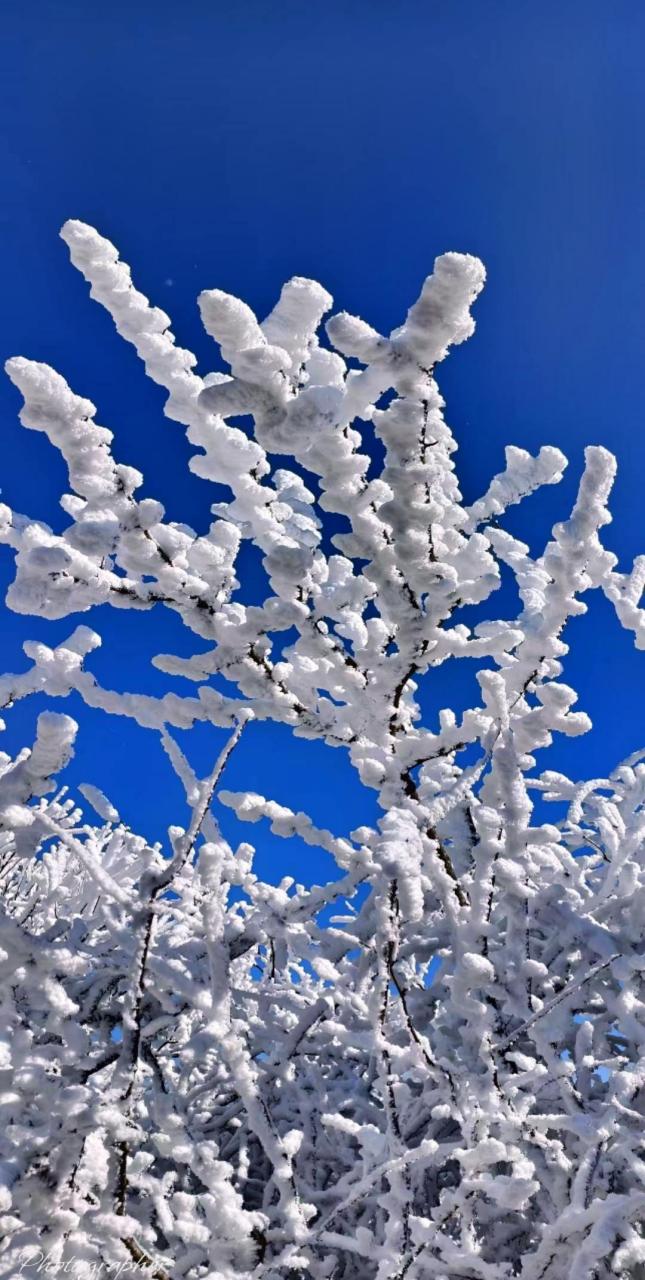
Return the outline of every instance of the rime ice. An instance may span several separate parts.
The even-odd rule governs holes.
[[[603,448],[589,448],[574,510],[539,553],[503,530],[506,508],[561,477],[567,461],[556,448],[506,450],[506,466],[468,507],[461,497],[435,366],[474,330],[471,308],[485,280],[479,260],[452,252],[441,257],[401,325],[389,337],[333,307],[321,285],[296,277],[262,322],[242,301],[211,288],[198,298],[202,320],[231,371],[198,376],[194,356],[176,344],[168,316],[137,291],[115,248],[90,227],[69,221],[62,233],[76,267],[167,396],[165,414],[186,428],[195,473],[229,489],[204,532],[166,520],[162,503],[139,495],[143,477],[113,455],[113,433],[96,421],[97,409],[48,366],[17,357],[6,368],[23,399],[22,424],[45,433],[68,465],[64,532],[0,506],[0,537],[15,553],[16,574],[6,602],[21,613],[59,620],[100,606],[173,609],[196,638],[195,656],[157,655],[156,667],[186,680],[186,692],[152,696],[103,688],[91,671],[98,634],[82,625],[57,645],[26,643],[26,669],[0,678],[2,706],[36,693],[82,701],[157,732],[187,795],[189,824],[170,828],[167,848],[152,847],[123,823],[111,799],[89,778],[78,801],[55,781],[73,750],[77,725],[55,711],[41,715],[34,745],[0,761],[0,1278],[15,1277],[27,1254],[43,1250],[54,1267],[141,1268],[163,1280],[289,1280],[298,1274],[351,1280],[470,1276],[483,1280],[635,1280],[645,1259],[643,926],[645,919],[645,753],[635,753],[608,777],[575,782],[553,771],[542,754],[556,735],[586,733],[590,722],[564,678],[567,621],[585,610],[584,595],[599,588],[644,648],[645,557],[623,572],[600,540],[616,464]],[[220,787],[230,753],[259,718],[345,751],[362,784],[376,792],[383,814],[376,827],[337,833],[269,797]],[[263,883],[255,874],[252,845],[229,846],[217,823],[217,804],[334,856],[339,878],[325,886]],[[459,657],[482,663],[476,705],[424,724],[416,697],[420,682]],[[201,721],[230,733],[207,778],[198,778],[172,734]],[[245,539],[259,548],[269,585],[265,601],[249,607],[238,600],[237,556]],[[512,622],[495,616],[501,565],[514,574],[522,607]],[[384,466],[374,475],[360,430],[369,421],[383,447]],[[488,619],[471,628],[458,618],[462,605],[488,603]],[[343,516],[345,529],[323,550],[326,513]],[[557,806],[553,822],[536,819],[534,793]],[[253,439],[230,421],[251,414]],[[225,674],[229,695],[209,683]]]

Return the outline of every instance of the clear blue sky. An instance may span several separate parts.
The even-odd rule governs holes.
[[[99,407],[98,419],[116,432],[119,457],[145,471],[148,492],[162,499],[170,517],[204,528],[213,492],[185,469],[188,451],[180,429],[161,417],[162,398],[69,264],[57,229],[68,216],[91,222],[119,246],[142,290],[170,312],[179,341],[197,351],[204,370],[212,357],[194,302],[199,289],[217,286],[237,294],[265,314],[292,273],[316,277],[335,295],[336,303],[386,331],[399,322],[438,253],[451,248],[476,253],[486,262],[490,281],[477,309],[477,335],[442,367],[441,382],[460,447],[462,487],[473,498],[501,465],[503,445],[558,444],[571,459],[567,481],[513,516],[512,527],[537,545],[572,499],[585,442],[601,442],[617,453],[620,469],[608,542],[627,562],[643,548],[643,348],[645,304],[644,183],[645,7],[637,0],[417,0],[327,0],[322,3],[199,0],[80,1],[14,3],[4,6],[0,60],[2,152],[0,356],[21,354],[51,363]],[[599,600],[569,632],[575,647],[566,673],[596,723],[593,736],[559,745],[553,763],[579,776],[604,771],[639,744],[643,735],[642,658]],[[293,741],[280,731],[257,727],[231,767],[227,785],[261,790],[329,821],[341,832],[374,813],[372,801],[359,793],[340,753]],[[84,722],[79,754],[69,776],[103,785],[130,820],[155,838],[182,812],[154,737],[61,703]],[[63,466],[44,439],[17,426],[17,393],[4,381],[0,387],[0,481],[5,502],[60,527]],[[104,610],[84,616],[107,640],[94,667],[106,683],[159,691],[163,679],[146,665],[156,649],[188,651],[175,619]],[[2,621],[1,669],[22,669],[21,641],[28,637],[60,639],[72,626],[8,616]],[[288,868],[306,880],[324,873],[323,863],[280,843],[271,875]],[[473,680],[454,669],[427,698],[436,706],[467,699]],[[35,703],[9,716],[9,743],[23,739],[38,708]],[[198,731],[196,757],[205,768],[218,736]],[[0,585],[10,579],[10,554],[0,549]],[[264,870],[275,844],[263,838]]]

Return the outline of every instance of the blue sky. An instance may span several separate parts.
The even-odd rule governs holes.
[[[472,499],[501,465],[503,445],[557,444],[571,459],[566,481],[514,514],[509,526],[538,547],[572,501],[585,443],[604,443],[617,454],[620,467],[607,541],[628,566],[645,541],[642,535],[645,270],[643,141],[645,10],[637,0],[485,0],[326,0],[325,4],[148,0],[33,2],[4,8],[0,60],[2,152],[0,355],[23,354],[52,364],[99,407],[98,420],[116,432],[119,457],[145,471],[147,492],[163,500],[169,516],[203,529],[214,494],[186,469],[188,451],[181,430],[161,416],[162,398],[69,263],[57,229],[68,216],[91,222],[118,245],[144,292],[170,312],[179,341],[197,351],[203,371],[212,360],[212,346],[201,330],[195,299],[202,287],[222,287],[266,314],[289,275],[312,275],[333,292],[337,304],[386,331],[400,322],[437,254],[450,248],[479,254],[490,277],[477,309],[477,334],[443,366],[440,380],[458,442],[462,488]],[[574,648],[566,672],[596,724],[592,736],[559,744],[551,764],[581,776],[605,771],[640,744],[643,701],[642,659],[599,600],[569,631]],[[230,768],[226,785],[263,791],[343,831],[374,816],[373,801],[356,787],[343,756],[269,727],[254,727]],[[156,839],[181,813],[178,795],[154,736],[70,705],[58,704],[82,720],[82,738],[69,778],[102,784],[130,821]],[[45,439],[18,427],[16,393],[6,380],[0,386],[0,486],[9,505],[60,526],[64,470]],[[161,690],[161,677],[147,666],[156,650],[189,651],[176,619],[103,610],[83,618],[106,637],[94,669],[114,687]],[[1,669],[21,670],[23,638],[61,639],[72,627],[5,615],[0,640]],[[253,830],[265,871],[316,878],[325,872],[324,862]],[[427,696],[429,708],[467,701],[474,673],[454,667]],[[22,742],[39,707],[34,701],[8,716],[8,743]],[[218,734],[197,731],[195,757],[205,770],[219,744]],[[0,587],[10,580],[11,556],[0,548]]]

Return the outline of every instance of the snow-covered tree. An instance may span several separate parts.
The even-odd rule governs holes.
[[[215,289],[199,296],[202,319],[231,371],[198,377],[193,355],[176,346],[168,316],[138,292],[113,246],[85,224],[70,221],[62,231],[74,264],[167,395],[166,414],[187,428],[194,473],[231,491],[204,533],[166,520],[160,502],[136,496],[143,476],[113,458],[111,432],[94,422],[95,409],[48,366],[12,358],[6,370],[23,397],[23,426],[45,432],[69,468],[65,532],[0,507],[0,538],[15,551],[16,575],[6,602],[15,611],[57,620],[99,606],[174,610],[197,639],[193,658],[159,655],[154,665],[195,688],[158,697],[103,688],[91,671],[99,636],[83,625],[57,647],[26,643],[27,670],[0,678],[3,708],[34,692],[80,699],[158,733],[185,790],[190,820],[169,830],[166,848],[135,835],[95,785],[73,798],[54,779],[70,754],[77,726],[54,710],[41,715],[34,747],[0,760],[0,1238],[0,1275],[142,1273],[161,1280],[324,1280],[584,1280],[642,1276],[645,1259],[645,751],[583,785],[543,766],[554,735],[584,733],[591,725],[562,676],[567,621],[585,611],[584,594],[600,589],[645,648],[645,557],[625,574],[600,539],[616,464],[604,448],[589,448],[575,506],[539,555],[501,527],[506,508],[560,478],[567,462],[557,448],[506,450],[506,467],[471,506],[461,496],[434,366],[473,330],[470,308],[485,280],[477,259],[452,253],[441,256],[402,325],[387,338],[347,313],[321,323],[332,301],[320,285],[296,277],[262,324],[245,304]],[[225,790],[227,757],[257,720],[271,720],[345,752],[362,785],[375,791],[383,814],[375,827],[334,834],[271,798]],[[217,823],[219,806],[333,854],[339,877],[322,886],[264,883],[254,872],[252,845],[230,846]],[[481,696],[459,719],[449,710],[423,725],[416,693],[447,661],[475,659]],[[244,538],[259,548],[268,586],[261,606],[240,603],[235,560]],[[215,727],[212,772],[199,779],[172,734],[201,721]],[[514,622],[494,616],[501,565],[515,578],[522,607]],[[461,609],[491,600],[490,619],[468,626]],[[361,452],[363,423],[381,444]]]

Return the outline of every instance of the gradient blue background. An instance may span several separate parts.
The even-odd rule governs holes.
[[[509,526],[538,547],[573,500],[585,442],[601,442],[617,453],[620,469],[607,541],[627,567],[643,545],[643,340],[645,296],[643,109],[645,102],[645,7],[637,0],[402,0],[325,0],[325,4],[149,0],[31,2],[3,7],[0,61],[2,150],[0,355],[22,354],[51,363],[99,407],[98,420],[116,431],[118,458],[144,470],[147,492],[163,500],[169,517],[205,528],[214,491],[187,471],[189,451],[180,428],[161,416],[162,397],[72,267],[56,231],[68,216],[90,221],[118,245],[141,289],[171,313],[178,340],[198,353],[202,372],[213,366],[214,350],[200,327],[195,298],[201,288],[217,286],[242,296],[263,316],[290,274],[310,275],[328,286],[337,304],[385,331],[399,323],[438,253],[451,248],[479,254],[490,277],[476,311],[477,335],[442,367],[440,381],[457,438],[463,490],[472,500],[502,464],[504,444],[561,446],[572,462],[565,482],[514,511]],[[559,742],[549,763],[579,776],[606,771],[642,742],[643,663],[605,604],[593,598],[588,616],[571,625],[567,676],[596,723],[592,736]],[[227,786],[261,790],[342,832],[375,815],[373,799],[357,788],[344,756],[269,726],[255,726],[229,768]],[[153,838],[163,838],[167,823],[184,819],[180,795],[155,736],[69,702],[56,704],[82,720],[81,746],[68,778],[102,785],[129,820]],[[64,467],[43,436],[19,428],[17,395],[6,379],[0,386],[0,485],[9,504],[61,528]],[[147,665],[151,652],[192,649],[177,620],[159,610],[144,616],[105,608],[82,617],[106,638],[91,665],[107,685],[161,692],[168,682]],[[245,833],[260,846],[260,869],[274,878],[288,871],[308,881],[328,874],[329,860],[290,842],[277,842],[255,827]],[[73,627],[3,613],[0,668],[20,671],[24,638],[62,639]],[[472,665],[442,668],[423,697],[429,714],[442,705],[466,705],[474,688]],[[7,716],[9,746],[25,741],[41,700],[31,700]],[[222,735],[200,729],[193,735],[193,759],[206,771]],[[247,599],[262,588],[252,554],[245,551]],[[0,549],[0,586],[12,577],[11,553]],[[510,614],[514,601],[504,592],[500,607]]]

